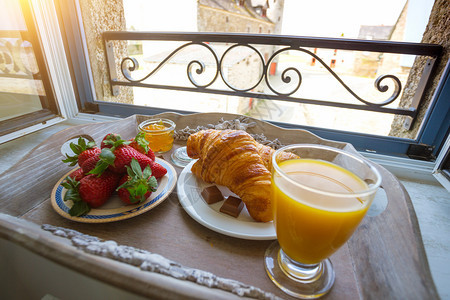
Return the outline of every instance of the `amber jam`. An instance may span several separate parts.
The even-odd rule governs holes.
[[[146,139],[149,143],[149,147],[156,153],[163,153],[168,151],[172,148],[174,140],[174,131],[176,126],[174,122],[168,119],[150,119],[143,122],[139,125],[139,130],[144,133]]]

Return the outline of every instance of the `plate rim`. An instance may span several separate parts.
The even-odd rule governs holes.
[[[77,217],[71,216],[60,207],[56,198],[56,194],[64,189],[61,184],[66,177],[73,172],[80,168],[78,167],[71,170],[65,174],[59,179],[55,185],[52,190],[51,197],[51,204],[53,208],[58,214],[67,219],[83,223],[105,223],[119,221],[131,218],[144,213],[152,209],[164,201],[173,191],[175,187],[178,180],[176,171],[172,165],[166,161],[156,157],[155,161],[160,164],[164,166],[168,171],[162,178],[166,177],[168,181],[166,186],[163,188],[167,189],[166,193],[162,195],[159,199],[142,209],[141,208],[145,205],[149,203],[147,202],[143,203],[131,209],[132,206],[130,206],[130,210],[126,213],[122,212],[120,216],[105,218],[86,218],[82,216]],[[171,173],[173,176],[169,177]],[[158,196],[162,194],[156,195]]]
[[[203,219],[198,217],[200,216],[192,205],[187,205],[190,201],[188,197],[183,188],[188,174],[191,170],[192,165],[198,160],[194,160],[187,165],[182,171],[179,176],[177,183],[177,192],[180,203],[183,208],[189,216],[202,225],[216,232],[232,237],[249,240],[276,240],[276,235],[274,227],[273,230],[273,235],[262,234],[260,235],[254,235],[245,233],[241,233],[234,231],[225,229],[211,224]],[[255,221],[255,225],[259,223]]]

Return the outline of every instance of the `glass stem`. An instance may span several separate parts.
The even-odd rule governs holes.
[[[285,274],[285,275],[294,280],[303,282],[304,283],[317,281],[322,275],[323,271],[323,265],[321,262],[317,264],[303,264],[291,259],[281,248],[278,255],[278,263],[281,269]]]

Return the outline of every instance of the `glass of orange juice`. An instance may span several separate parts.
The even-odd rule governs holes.
[[[157,118],[153,119],[149,119],[139,124],[139,130],[144,133],[146,139],[149,143],[149,147],[156,153],[164,153],[172,149],[174,140],[174,132],[176,125],[172,120],[161,118]]]
[[[271,280],[282,290],[291,296],[303,299],[314,299],[325,295],[332,287],[336,277],[329,257],[348,240],[364,217],[381,183],[381,177],[375,166],[360,156],[338,149],[321,145],[299,144],[284,147],[276,151],[272,158],[272,194],[274,209],[274,224],[276,231],[277,239],[265,252],[265,268]],[[299,157],[282,161],[279,154],[285,151],[293,152]]]

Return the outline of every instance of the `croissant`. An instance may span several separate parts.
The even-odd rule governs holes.
[[[190,136],[187,142],[187,153],[191,158],[198,159],[193,165],[191,170],[193,174],[200,177],[206,182],[225,186],[240,197],[246,206],[249,213],[254,220],[262,222],[267,222],[273,220],[272,203],[270,195],[271,175],[270,171],[271,165],[271,158],[275,150],[267,146],[257,143],[247,132],[240,130],[214,130],[210,129],[200,131]],[[281,161],[291,157],[298,157],[291,153],[285,153]]]

